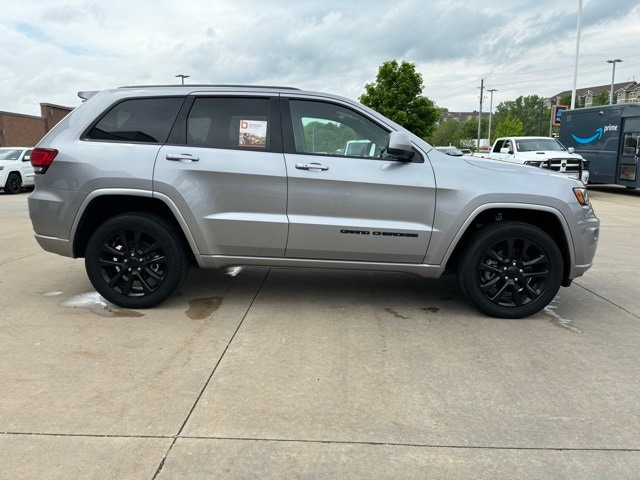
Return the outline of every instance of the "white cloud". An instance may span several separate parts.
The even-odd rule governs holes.
[[[570,89],[572,84],[578,0],[492,1],[469,0],[431,1],[407,0],[390,3],[379,0],[330,1],[320,2],[277,0],[262,3],[255,0],[177,1],[138,2],[130,1],[46,0],[8,4],[0,20],[0,42],[7,47],[0,52],[0,110],[38,115],[40,101],[77,106],[76,92],[134,84],[178,83],[174,75],[184,72],[192,83],[229,83],[278,84],[331,92],[357,99],[367,82],[373,81],[380,63],[394,58],[416,63],[425,80],[425,94],[449,110],[472,110],[478,108],[477,87],[484,76],[486,86],[497,88],[494,103],[533,93],[543,96]],[[640,56],[637,52],[637,31],[640,20],[640,0],[584,0],[579,87],[609,83],[610,77],[607,58],[622,58],[625,62],[617,66],[616,79],[621,81],[634,76],[640,65]]]

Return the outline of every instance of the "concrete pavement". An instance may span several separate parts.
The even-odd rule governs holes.
[[[231,273],[192,270],[180,293],[153,310],[130,311],[104,304],[91,288],[82,262],[43,252],[33,239],[26,209],[26,195],[0,195],[0,438],[0,478],[506,478],[636,478],[640,469],[640,348],[640,307],[636,277],[640,263],[633,240],[640,237],[640,193],[607,187],[590,189],[594,205],[603,225],[595,266],[556,298],[545,311],[521,321],[486,318],[462,300],[452,277],[435,282],[400,274],[252,268]]]

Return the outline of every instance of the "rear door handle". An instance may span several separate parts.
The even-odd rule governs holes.
[[[165,159],[172,161],[179,161],[183,163],[187,163],[195,161],[199,161],[199,158],[189,154],[167,154]]]
[[[329,169],[329,167],[318,163],[311,163],[307,164],[297,163],[295,166],[296,169],[314,171],[325,171]]]

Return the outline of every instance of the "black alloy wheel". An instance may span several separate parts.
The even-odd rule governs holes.
[[[181,237],[173,226],[160,217],[143,213],[119,215],[108,220],[99,227],[90,238],[86,251],[85,262],[87,273],[94,287],[103,297],[117,305],[127,308],[148,308],[158,304],[170,296],[185,278],[188,270],[188,258]]]
[[[21,192],[22,188],[22,182],[19,173],[11,172],[8,177],[6,183],[4,187],[4,191],[9,194],[17,194]]]
[[[462,289],[470,300],[482,311],[492,316],[504,318],[521,318],[534,314],[548,305],[559,289],[563,274],[563,263],[560,251],[555,242],[542,230],[534,226],[521,222],[500,222],[480,229],[468,244],[469,248],[462,256],[458,269],[458,278]]]

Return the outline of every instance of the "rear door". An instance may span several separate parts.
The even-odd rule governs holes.
[[[169,141],[159,152],[154,173],[154,192],[170,197],[187,221],[201,254],[241,256],[283,256],[287,237],[286,199],[287,195],[286,173],[282,149],[282,140],[277,97],[256,94],[238,95],[199,95],[192,97],[179,116]]]
[[[385,153],[389,130],[353,107],[322,99],[311,100],[292,97],[283,102],[283,122],[288,189],[287,212],[290,224],[288,241],[285,255],[289,257],[315,259],[410,263],[420,263],[425,255],[432,229],[435,200],[435,181],[431,166],[418,151],[411,162],[399,161]]]

